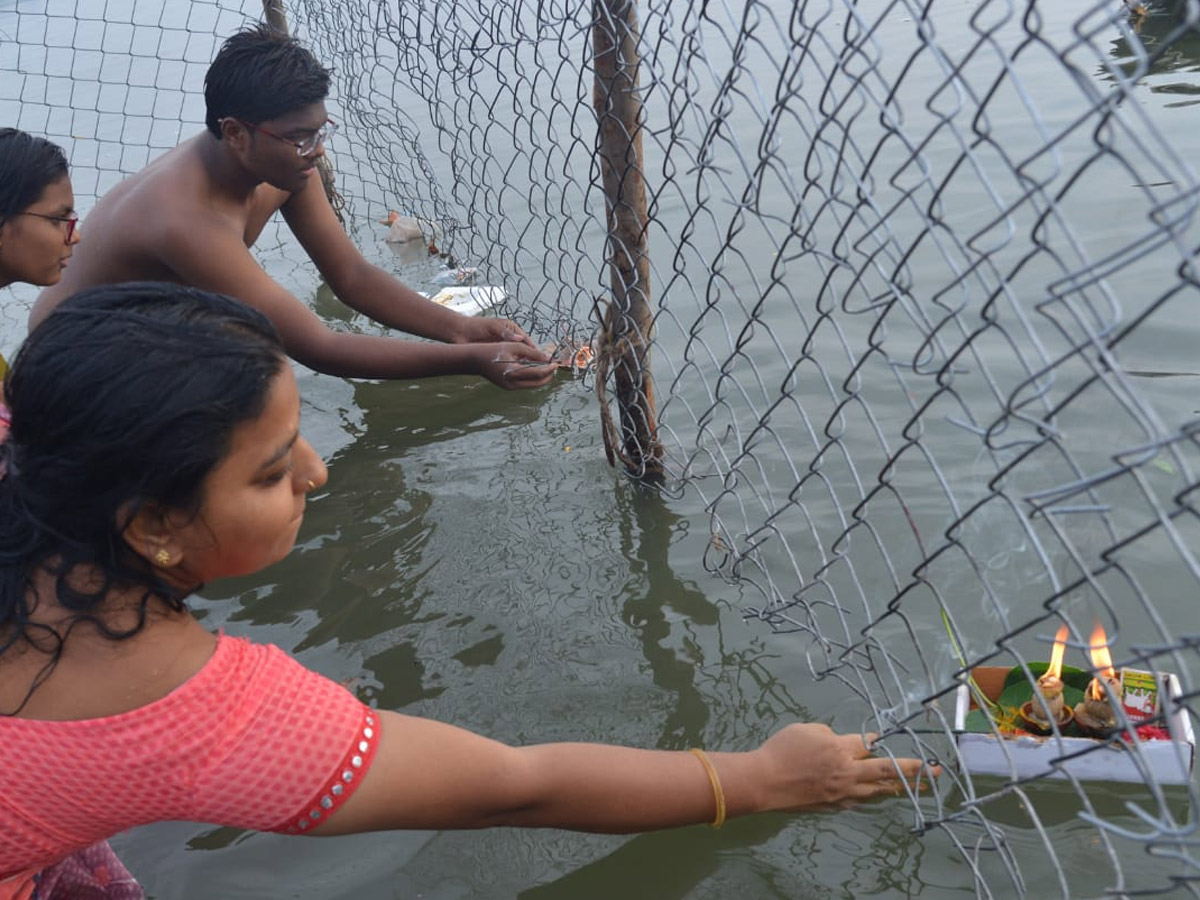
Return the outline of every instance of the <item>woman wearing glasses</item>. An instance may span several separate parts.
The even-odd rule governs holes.
[[[79,238],[76,228],[77,217],[74,211],[74,197],[65,155],[60,147],[46,140],[13,128],[0,128],[0,287],[20,281],[44,287],[58,283]]]

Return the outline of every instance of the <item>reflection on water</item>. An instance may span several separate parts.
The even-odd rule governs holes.
[[[1200,94],[1200,86],[1194,75],[1200,68],[1200,19],[1195,4],[1184,0],[1174,0],[1165,4],[1147,4],[1145,15],[1132,15],[1129,22],[1134,37],[1119,36],[1110,46],[1110,53],[1117,66],[1126,77],[1136,75],[1144,61],[1150,60],[1143,75],[1152,93],[1175,94],[1185,97]],[[1195,100],[1180,100],[1176,105],[1191,105]],[[1106,80],[1111,80],[1111,76],[1101,75]]]
[[[621,542],[634,570],[644,576],[645,590],[628,592],[621,610],[621,618],[638,635],[655,684],[676,694],[676,704],[666,720],[658,746],[672,750],[703,745],[702,733],[709,718],[707,705],[696,684],[696,670],[704,661],[697,646],[693,645],[691,653],[681,654],[666,644],[672,629],[672,620],[690,622],[688,627],[708,628],[718,623],[718,611],[710,599],[693,586],[685,585],[670,568],[668,555],[673,526],[679,519],[667,510],[657,496],[634,488],[624,494]]]
[[[643,835],[630,839],[614,852],[556,879],[521,892],[520,900],[608,900],[615,897],[652,897],[656,900],[676,900],[704,895],[696,889],[716,876],[723,856],[733,851],[750,849],[778,835],[787,822],[781,817],[762,817],[751,821],[730,823],[724,833],[703,829],[689,829]],[[825,896],[820,885],[799,881],[788,896],[799,898],[819,898]],[[689,857],[694,863],[688,866],[663,865],[663,861]],[[759,892],[743,890],[741,896],[760,896]]]
[[[1140,784],[1083,782],[1080,789],[1063,780],[1040,781],[1036,786],[1036,807],[1030,803],[1031,796],[1028,792],[1003,793],[1004,779],[991,776],[974,776],[974,790],[985,799],[979,802],[990,821],[1028,831],[1068,824],[1080,818],[1081,814],[1100,818],[1117,828],[1137,830],[1141,821],[1160,820],[1176,823],[1187,822],[1190,811],[1190,797],[1186,787],[1174,785],[1152,789]],[[952,805],[963,802],[966,797],[951,798]]]

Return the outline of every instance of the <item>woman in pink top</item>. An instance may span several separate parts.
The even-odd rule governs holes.
[[[188,595],[210,580],[254,572],[283,558],[294,544],[308,493],[326,483],[326,467],[300,434],[298,389],[278,338],[264,316],[227,298],[170,284],[127,284],[89,290],[63,303],[26,341],[6,382],[13,429],[0,454],[7,467],[0,496],[0,898],[47,898],[89,888],[92,896],[139,897],[140,891],[102,841],[140,823],[182,819],[300,835],[331,835],[380,829],[548,826],[603,832],[628,832],[703,822],[764,810],[811,810],[899,792],[920,778],[920,761],[872,757],[859,735],[839,736],[820,724],[790,725],[752,752],[703,754],[564,743],[514,748],[439,722],[369,708],[343,688],[299,665],[278,648],[206,631],[187,610]]]

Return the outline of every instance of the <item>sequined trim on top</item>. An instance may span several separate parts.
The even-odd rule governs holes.
[[[356,790],[372,761],[378,748],[380,728],[378,715],[373,709],[364,706],[358,738],[352,745],[334,774],[302,812],[273,830],[280,833],[301,834],[315,827],[341,807]]]

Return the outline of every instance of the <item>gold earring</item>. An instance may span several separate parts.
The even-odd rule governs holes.
[[[308,489],[310,492],[316,489],[316,485],[314,481],[310,479],[307,482]]]
[[[155,560],[158,565],[163,566],[168,566],[171,562],[172,558],[170,553],[164,549],[159,549],[155,555]]]

